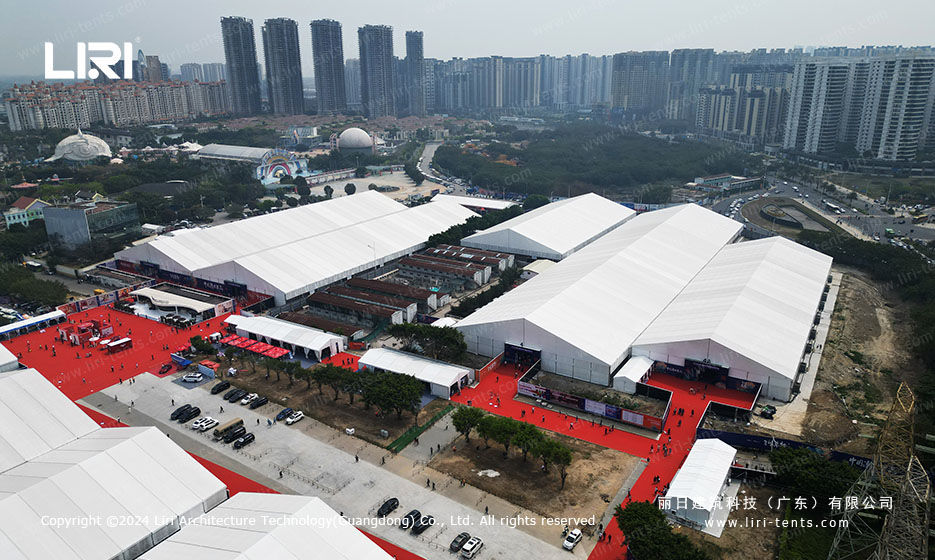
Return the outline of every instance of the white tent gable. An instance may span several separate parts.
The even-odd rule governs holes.
[[[736,454],[736,449],[718,439],[697,439],[683,464],[671,482],[665,497],[671,498],[670,506],[679,498],[686,498],[703,509],[711,512],[716,503],[723,484],[728,475]]]

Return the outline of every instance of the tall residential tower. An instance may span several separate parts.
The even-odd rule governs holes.
[[[407,31],[405,35],[406,39],[406,57],[405,62],[407,78],[408,114],[419,116],[426,114],[425,99],[425,84],[426,80],[423,45],[423,31]]]
[[[324,19],[312,21],[310,25],[311,29],[313,56],[314,74],[319,113],[337,113],[347,111],[347,101],[345,81],[345,72],[341,24],[335,20]]]
[[[300,114],[304,112],[304,99],[297,23],[287,17],[265,20],[262,32],[270,109],[273,114]]]
[[[254,115],[260,113],[260,84],[253,24],[252,20],[242,17],[226,17],[221,19],[223,41],[233,113],[239,115]]]
[[[392,27],[383,25],[366,25],[358,29],[361,76],[361,95],[364,112],[368,119],[396,115],[396,84],[394,67]]]

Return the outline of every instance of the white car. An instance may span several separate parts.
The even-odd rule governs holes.
[[[567,535],[564,541],[562,547],[566,550],[572,551],[574,548],[582,538],[582,533],[580,529],[574,529]]]
[[[304,413],[301,411],[294,411],[286,420],[286,425],[291,425],[299,421],[304,418]]]
[[[199,430],[205,422],[212,420],[209,416],[199,418],[190,424],[190,428],[193,430]]]
[[[474,536],[469,539],[461,549],[460,554],[463,558],[474,558],[484,545],[483,541],[478,537]]]
[[[199,431],[201,432],[205,432],[213,428],[219,424],[218,420],[206,416],[205,422],[200,426]]]
[[[243,397],[243,398],[240,402],[241,405],[247,405],[255,400],[260,396],[256,393],[251,393]]]
[[[202,373],[198,372],[192,372],[183,376],[182,381],[188,383],[197,383],[202,381],[204,377]]]

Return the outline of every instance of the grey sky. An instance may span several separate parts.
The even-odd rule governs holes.
[[[310,20],[329,17],[343,23],[346,58],[357,58],[357,27],[367,23],[393,25],[396,56],[404,56],[404,31],[414,29],[425,31],[425,57],[443,58],[492,55],[529,56],[540,54],[611,54],[619,51],[705,47],[723,51],[815,45],[919,45],[935,43],[931,22],[935,21],[935,3],[930,0],[854,0],[833,2],[825,0],[648,0],[637,2],[616,0],[538,1],[476,0],[301,2],[242,0],[128,0],[83,2],[48,0],[32,4],[20,1],[16,10],[8,8],[0,25],[0,46],[5,55],[0,61],[0,75],[41,75],[43,71],[43,41],[52,41],[56,47],[56,68],[73,69],[75,41],[133,42],[147,54],[157,54],[177,72],[181,62],[223,62],[219,18],[230,14],[254,19],[259,59],[262,64],[262,42],[259,35],[263,19],[286,16],[299,22],[304,71],[311,76]]]

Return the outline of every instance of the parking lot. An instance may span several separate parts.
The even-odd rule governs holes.
[[[462,488],[457,482],[426,467],[423,461],[397,456],[307,418],[293,426],[277,423],[268,427],[266,422],[282,409],[274,404],[267,404],[255,410],[223,401],[220,395],[211,395],[207,387],[194,390],[144,374],[137,377],[135,383],[112,386],[86,400],[87,404],[105,412],[110,408],[122,413],[122,421],[134,426],[138,416],[143,424],[153,424],[142,415],[156,419],[183,448],[192,442],[211,448],[230,462],[242,465],[247,472],[257,472],[296,493],[319,496],[334,509],[357,521],[363,529],[426,558],[449,558],[448,545],[459,532],[466,531],[481,537],[486,544],[477,558],[516,558],[516,549],[533,558],[568,558],[570,553],[561,549],[561,526],[545,526],[539,516],[468,486]],[[221,422],[240,417],[258,439],[240,451],[211,440],[211,431],[200,433],[168,420],[172,411],[183,403],[190,403]],[[437,523],[419,536],[404,532],[398,527],[399,519],[413,509],[434,516]],[[375,524],[375,511],[390,497],[399,497],[400,505],[383,523]],[[537,525],[517,528],[483,516],[486,507],[493,518],[537,519]],[[572,555],[585,558],[595,542],[585,538]]]

